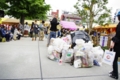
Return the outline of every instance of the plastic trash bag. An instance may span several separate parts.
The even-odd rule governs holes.
[[[90,51],[88,54],[88,64],[91,68],[93,66],[94,56],[92,52]]]
[[[87,55],[86,55],[82,57],[81,58],[82,64],[82,68],[88,68],[89,67]]]
[[[53,51],[52,54],[48,55],[48,58],[55,61],[59,61],[60,57],[60,53],[56,52],[58,51]]]
[[[62,50],[62,55],[61,60],[63,60],[63,62],[71,62],[72,56],[73,58],[73,53],[74,53],[73,49],[70,49],[66,50]]]
[[[75,35],[72,35],[72,42],[75,43],[75,40],[78,39],[82,39],[86,42],[90,41],[90,37],[89,36],[86,32],[82,31],[75,31],[77,32],[73,33]]]
[[[55,39],[54,39],[51,45],[55,46],[54,47],[54,50],[60,53],[61,53],[62,50],[64,45],[66,44],[62,39],[58,38],[57,38]]]
[[[100,46],[96,47],[95,46],[92,50],[92,52],[94,56],[94,60],[96,60],[101,67],[102,65],[102,59],[104,52]]]
[[[92,50],[93,46],[93,43],[91,42],[87,42],[89,43],[85,43],[84,46],[85,50],[83,50],[87,53]]]
[[[76,39],[75,43],[77,44],[75,45],[79,45],[83,46],[85,43],[86,42],[82,39]]]
[[[68,35],[66,36],[68,39],[68,44],[71,44],[72,43],[71,36],[72,35]]]
[[[82,68],[86,68],[89,67],[88,58],[88,54],[79,50],[75,53],[74,59],[75,57],[75,60],[79,60],[80,58],[81,62],[81,66]]]
[[[62,49],[64,50],[68,50],[69,49],[71,45],[65,44],[64,44]]]
[[[84,56],[85,54],[85,53],[79,50],[75,53],[75,57],[78,56]],[[76,57],[75,60],[77,59]]]
[[[81,68],[81,63],[82,63],[80,59],[76,60],[74,62],[74,67],[77,68]]]
[[[51,44],[48,48],[48,54],[52,54],[53,50],[54,52],[54,48]]]
[[[79,50],[82,50],[84,46],[85,42],[85,41],[81,39],[77,39],[76,42],[76,46],[73,48],[75,53]]]
[[[88,34],[84,31],[75,31],[75,32],[71,34],[72,42],[72,47],[73,49],[76,44],[75,42],[76,40],[77,39],[82,39],[86,42],[90,41],[90,38]]]

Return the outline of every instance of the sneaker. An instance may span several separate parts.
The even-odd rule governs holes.
[[[118,80],[118,76],[116,76],[112,74],[108,75],[112,78],[114,78],[114,79]]]

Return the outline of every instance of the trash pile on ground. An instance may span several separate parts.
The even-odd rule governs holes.
[[[51,60],[59,62],[60,64],[67,63],[72,63],[75,68],[87,68],[91,67],[95,65],[98,66],[102,66],[102,59],[104,51],[102,50],[100,46],[94,47],[93,48],[93,44],[88,37],[90,36],[86,35],[86,33],[79,31],[77,31],[75,32],[73,34],[65,36],[67,37],[57,38],[52,38],[50,44],[50,46],[48,48],[48,58]]]

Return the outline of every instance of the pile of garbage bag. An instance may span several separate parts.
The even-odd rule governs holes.
[[[98,66],[102,66],[102,59],[104,52],[100,46],[94,47],[93,48],[93,43],[89,40],[90,41],[86,41],[82,38],[74,39],[74,42],[75,44],[73,48],[71,47],[73,42],[73,38],[72,40],[71,35],[67,35],[66,37],[58,38],[52,38],[50,41],[50,46],[48,48],[48,58],[51,60],[56,61],[62,64],[63,63],[69,63],[73,62],[73,66],[76,68],[87,68],[91,67],[95,65]],[[73,57],[74,59],[72,62]]]

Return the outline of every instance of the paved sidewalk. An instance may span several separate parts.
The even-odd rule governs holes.
[[[31,41],[31,38],[23,38],[19,41],[14,41],[2,43],[0,43],[0,78],[1,80],[5,79],[18,80],[115,80],[108,77],[108,71],[112,70],[111,69],[111,66],[103,64],[103,65],[104,66],[100,67],[84,68],[76,69],[68,64],[59,65],[57,62],[54,62],[46,58],[47,54],[46,40],[44,41]],[[120,71],[120,64],[119,66],[119,73]]]

